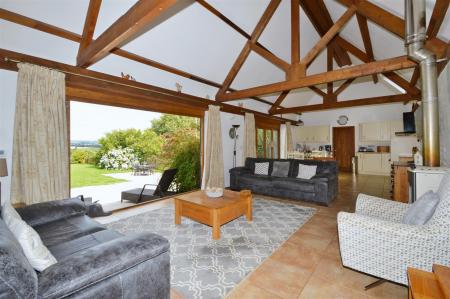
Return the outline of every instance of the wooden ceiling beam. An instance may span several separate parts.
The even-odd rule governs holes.
[[[289,93],[291,91],[287,90],[289,91],[285,91],[281,92],[281,93],[273,104],[271,108],[269,110],[269,114],[272,114],[277,110],[284,100]]]
[[[216,16],[229,26],[248,40],[252,39],[251,38],[250,34],[249,34],[224,15],[214,7],[206,1],[204,0],[196,0],[197,4],[198,3],[211,13]],[[265,49],[265,50],[269,52],[271,51],[258,42],[254,43],[261,48]]]
[[[77,58],[77,65],[83,67],[87,67],[93,64],[108,55],[110,51],[125,44],[144,32],[144,30],[148,29],[151,23],[156,21],[159,17],[175,6],[177,2],[176,0],[140,0],[135,4],[123,15],[107,29],[93,42],[85,49],[80,52],[80,54]]]
[[[357,14],[357,20],[360,31],[362,38],[366,54],[370,61],[375,61],[374,56],[371,38],[370,35],[367,18],[359,14]],[[378,78],[376,74],[374,74],[373,76],[372,74],[373,81],[374,83],[378,83]]]
[[[278,109],[275,114],[277,115],[281,114],[296,113],[301,113],[317,111],[334,109],[349,108],[359,106],[378,105],[383,104],[387,104],[399,102],[403,102],[411,100],[420,100],[420,96],[414,96],[406,94],[400,94],[398,95],[394,95],[384,96],[369,98],[350,100],[340,101],[332,103],[327,103],[311,105],[307,105],[303,106]]]
[[[300,59],[300,11],[299,0],[291,0],[291,56],[291,64],[295,64],[299,63]]]
[[[285,72],[289,72],[288,71],[290,67],[290,64],[268,51],[254,43],[250,43],[250,49],[255,52],[259,55],[267,60],[280,69]]]
[[[369,20],[396,35],[404,41],[405,35],[405,21],[401,18],[374,4],[369,1],[365,0],[335,0],[337,1],[345,6],[349,7],[353,5],[356,5],[358,13],[364,16]],[[426,48],[435,52],[438,57],[443,57],[446,46],[446,43],[438,38],[434,37],[429,39],[426,43]]]
[[[103,0],[90,0],[87,13],[85,19],[84,27],[83,29],[82,38],[79,47],[78,53],[77,57],[93,40],[93,37],[98,17],[102,1]]]
[[[260,86],[224,94],[215,98],[221,101],[227,101],[245,98],[252,96],[257,96],[294,89],[316,85],[353,78],[366,76],[381,73],[415,67],[416,63],[410,60],[405,56],[401,56],[393,58],[377,61],[355,66],[343,68],[341,69],[309,76],[296,80],[286,81]]]
[[[327,47],[327,70],[328,72],[333,70],[333,48],[331,47]],[[327,94],[329,95],[333,94],[333,82],[328,82],[327,85]]]
[[[307,66],[314,61],[317,56],[330,42],[343,28],[348,21],[352,18],[356,11],[356,6],[351,6],[330,28],[322,37],[305,56],[300,63]]]
[[[251,49],[250,44],[252,43],[256,43],[258,39],[269,22],[271,18],[280,4],[281,0],[271,0],[257,24],[254,29],[250,37],[250,40],[247,41],[234,63],[223,82],[222,86],[217,93],[216,98],[220,95],[225,93],[230,86],[233,81],[243,65],[250,53]]]
[[[0,9],[0,18],[11,22],[17,24],[44,32],[56,36],[79,43],[82,41],[82,36],[78,34],[62,29],[46,23],[17,14],[13,12],[2,9]],[[218,88],[222,86],[221,84],[192,74],[178,69],[138,55],[115,47],[111,52],[115,55],[162,70],[170,73],[196,81],[208,85]],[[252,97],[252,99],[268,105],[272,105],[272,103],[263,99],[256,97]],[[229,88],[228,91],[235,91],[235,89]]]
[[[428,39],[436,37],[444,20],[445,17],[450,4],[450,0],[436,0],[427,30],[426,34]],[[416,85],[420,76],[420,72],[419,67],[416,67],[411,78],[410,84],[412,87]]]
[[[340,93],[342,93],[345,89],[351,85],[351,83],[357,78],[350,78],[343,82],[336,90],[333,94],[337,97]]]
[[[302,7],[304,12],[308,17],[318,33],[321,36],[325,35],[328,30],[333,26],[333,21],[323,1],[324,0],[301,0],[300,3]],[[340,67],[352,64],[350,58],[346,52],[333,40],[329,45],[333,50],[334,59]]]
[[[81,95],[89,93],[89,90],[83,91],[82,85],[87,84],[101,88],[103,86],[107,89],[111,89],[110,86],[114,86],[115,91],[123,90],[127,92],[133,91],[133,96],[138,97],[146,95],[146,100],[156,101],[156,103],[169,103],[174,106],[179,105],[191,109],[204,111],[208,109],[208,105],[212,104],[221,106],[221,111],[237,114],[243,114],[247,112],[255,114],[255,116],[282,122],[291,120],[278,117],[271,117],[263,113],[252,110],[223,103],[219,103],[199,97],[163,88],[102,73],[79,67],[11,51],[0,48],[0,67],[17,72],[17,61],[34,64],[61,71],[66,73],[66,79],[72,81],[68,86],[74,86],[76,83],[79,88],[77,100],[82,100]],[[125,93],[122,100],[126,101]],[[102,97],[108,97],[103,94]],[[109,104],[114,105],[111,101]]]
[[[77,34],[61,28],[39,21],[4,9],[0,8],[0,18],[7,21],[27,27],[35,29],[46,33],[64,38],[75,42],[80,43],[82,39],[81,35]]]
[[[420,90],[414,86],[410,86],[408,81],[395,73],[396,72],[385,72],[381,74],[383,75],[396,84],[404,89],[407,93],[415,95],[420,93]],[[363,62],[367,63],[371,61],[367,54],[343,38],[338,38],[338,42],[343,48]]]
[[[328,94],[324,92],[320,89],[315,86],[309,86],[308,88],[314,92],[318,95],[322,97],[324,97]]]

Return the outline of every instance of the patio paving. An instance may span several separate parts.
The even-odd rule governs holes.
[[[157,184],[162,174],[157,172],[151,175],[135,175],[131,172],[129,173],[124,173],[108,174],[106,175],[114,178],[127,180],[128,181],[114,184],[73,188],[71,190],[71,196],[83,195],[85,197],[92,197],[93,201],[98,201],[104,206],[105,210],[111,210],[119,207],[123,207],[134,204],[127,202],[120,204],[121,198],[121,192],[127,190],[135,188],[141,188],[145,184]],[[152,185],[147,187],[152,188]]]

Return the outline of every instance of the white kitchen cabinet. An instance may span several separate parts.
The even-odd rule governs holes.
[[[380,138],[380,132],[379,123],[364,123],[360,124],[360,141],[367,141],[369,142],[374,141],[378,141]]]
[[[389,175],[391,166],[390,165],[390,153],[358,153],[358,171],[360,174],[377,175]]]
[[[404,131],[403,126],[403,120],[395,120],[390,122],[390,130],[391,136],[395,136],[395,133],[398,132],[402,132]]]
[[[330,143],[330,127],[328,126],[306,126],[304,127],[296,127],[296,142],[299,143]]]
[[[382,165],[381,168],[381,172],[386,175],[389,175],[391,171],[391,164],[390,153],[381,153],[381,160]]]
[[[395,120],[393,121],[363,123],[360,124],[360,142],[365,142],[390,141],[392,136],[394,136],[396,132],[403,131],[403,122],[400,120]]]

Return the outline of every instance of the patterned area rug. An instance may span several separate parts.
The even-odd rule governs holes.
[[[212,240],[212,231],[211,227],[183,218],[180,226],[174,226],[174,207],[167,207],[134,216],[108,224],[108,227],[124,234],[146,231],[153,232],[165,237],[170,241],[171,251],[171,286],[187,298],[222,298],[238,284],[246,275],[252,271],[284,242],[287,238],[312,217],[316,209],[292,204],[260,199],[254,199],[253,206],[253,222],[249,223],[241,217],[221,227],[221,239],[217,241]]]

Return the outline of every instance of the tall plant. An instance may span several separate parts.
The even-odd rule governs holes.
[[[191,128],[181,128],[180,130],[165,135],[165,143],[163,152],[164,152],[163,156],[165,163],[164,168],[174,168],[179,169],[174,179],[178,192],[184,192],[199,188],[200,184],[200,138],[199,131]]]

